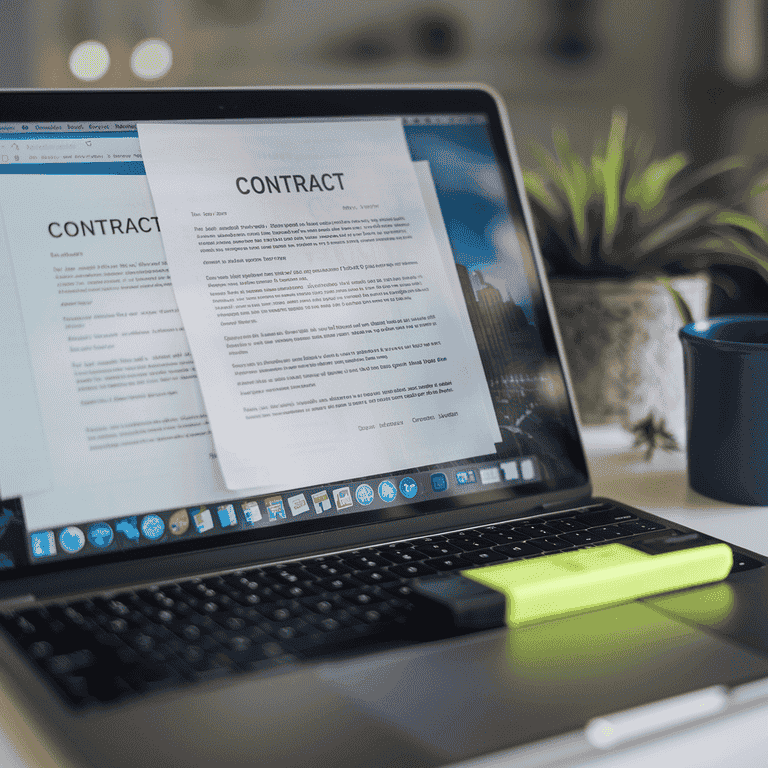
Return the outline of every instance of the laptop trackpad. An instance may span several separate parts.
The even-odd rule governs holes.
[[[441,757],[457,759],[517,745],[583,727],[590,718],[719,683],[728,684],[768,676],[768,661],[636,602],[511,631],[492,631],[455,641],[347,663],[323,665],[317,672],[323,680],[340,688],[368,712],[401,729]]]

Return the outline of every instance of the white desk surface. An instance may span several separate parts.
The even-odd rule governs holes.
[[[650,462],[645,462],[640,451],[631,449],[631,436],[616,427],[588,427],[583,430],[595,495],[610,497],[768,556],[768,507],[741,507],[711,500],[692,491],[687,484],[685,454],[658,451]],[[581,764],[581,768],[644,768],[649,765],[706,768],[731,768],[735,765],[764,765],[768,754],[768,705],[704,727],[693,728],[680,734],[669,736],[618,754],[608,753],[600,759]],[[0,694],[0,767],[5,768],[79,768],[49,753],[37,734],[33,732],[8,700]],[[516,763],[501,755],[466,763],[479,768],[501,768]]]
[[[620,427],[587,427],[582,432],[587,452],[590,472],[596,496],[607,496],[764,555],[768,555],[768,507],[739,506],[710,499],[694,491],[688,486],[685,451],[673,452],[656,451],[650,461],[645,461],[641,450],[632,448],[632,436]]]

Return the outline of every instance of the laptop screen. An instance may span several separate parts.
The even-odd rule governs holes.
[[[582,486],[586,471],[499,119],[483,92],[471,103],[452,103],[451,92],[438,99],[376,98],[374,92],[335,91],[324,104],[294,91],[255,103],[242,92],[198,94],[200,113],[178,93],[153,106],[113,94],[81,96],[80,114],[70,104],[59,120],[23,99],[0,115],[0,261],[5,374],[0,389],[5,437],[0,448],[0,576],[262,540],[408,517]],[[190,128],[195,140],[216,144],[211,156],[226,158],[237,140],[260,161],[232,179],[238,200],[271,204],[260,214],[238,219],[222,204],[200,206],[190,227],[207,295],[196,294],[170,256],[187,254],[161,197],[163,178],[144,157],[152,136],[162,138]],[[313,199],[351,190],[355,173],[329,161],[336,135],[362,176],[380,173],[375,185],[324,208]],[[190,184],[206,193],[207,177],[193,156],[182,153]],[[278,162],[289,163],[290,173],[272,172],[259,152],[282,141]],[[209,357],[205,346],[214,335],[221,358]],[[386,208],[393,194],[403,208]]]

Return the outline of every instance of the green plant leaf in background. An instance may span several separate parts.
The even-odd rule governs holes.
[[[693,228],[707,221],[717,210],[717,205],[710,202],[705,201],[692,204],[675,213],[672,217],[664,219],[657,227],[647,234],[643,238],[636,246],[637,255],[641,258],[670,245],[676,240],[691,232]]]
[[[670,278],[660,276],[656,279],[670,294],[674,302],[683,324],[684,325],[694,322],[694,318],[690,307],[685,299],[682,295],[672,284]]]
[[[560,184],[569,204],[572,218],[578,241],[581,247],[585,249],[587,228],[586,213],[586,206],[591,193],[591,185],[589,175],[585,164],[571,148],[566,132],[562,130],[555,130],[553,134],[553,140],[559,163]]]
[[[533,171],[523,170],[523,178],[528,194],[536,198],[540,204],[546,208],[552,216],[560,218],[564,215],[565,211],[557,198],[550,191],[542,175]]]
[[[687,166],[688,162],[684,154],[679,152],[663,160],[652,161],[647,168],[629,181],[624,195],[627,202],[637,204],[644,213],[648,213],[661,204],[668,190],[669,185],[673,178]]]
[[[621,205],[621,178],[624,167],[625,143],[627,124],[627,114],[622,110],[615,110],[612,119],[604,158],[600,166],[603,198],[604,202],[603,231],[603,248],[610,252],[616,231]]]
[[[626,110],[617,108],[612,115],[607,137],[597,140],[588,164],[575,151],[564,128],[553,129],[554,156],[538,143],[530,147],[539,168],[523,172],[550,276],[625,278],[640,274],[669,275],[705,269],[717,264],[748,265],[768,281],[768,228],[744,209],[751,197],[768,190],[768,157],[731,156],[697,169],[690,169],[684,153],[676,152],[660,159],[652,159],[650,139],[629,129]],[[728,182],[727,203],[707,192],[706,186],[716,178],[721,188]]]

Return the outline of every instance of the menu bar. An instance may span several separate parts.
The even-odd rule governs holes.
[[[59,136],[28,138],[16,138],[10,140],[0,135],[0,164],[78,163],[142,161],[142,157],[138,138],[117,136],[65,138]]]

